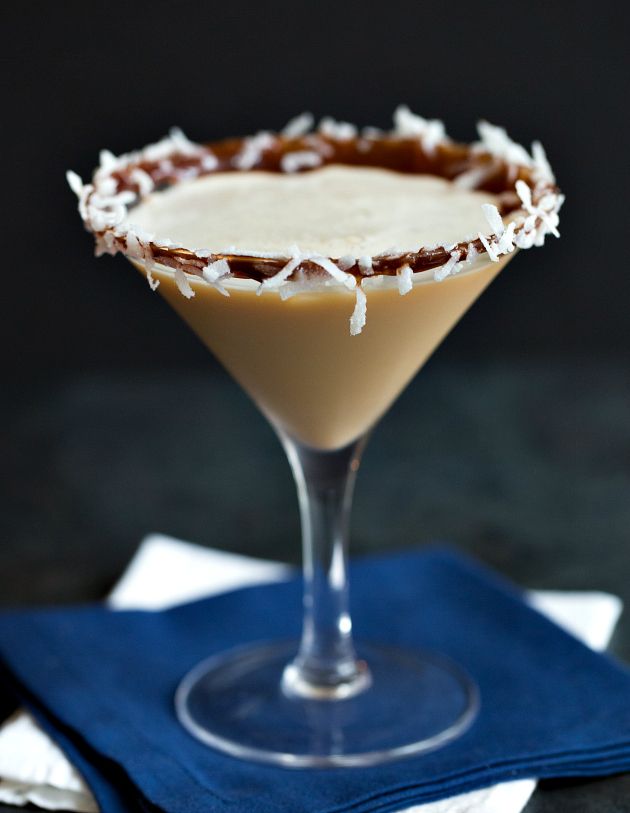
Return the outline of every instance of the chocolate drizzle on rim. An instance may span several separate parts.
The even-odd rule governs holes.
[[[563,201],[541,145],[533,144],[532,155],[509,139],[504,130],[482,121],[479,126],[480,141],[467,146],[450,141],[441,122],[425,120],[401,106],[394,114],[395,128],[391,133],[369,128],[359,133],[353,125],[326,119],[311,133],[312,118],[307,113],[291,121],[281,133],[262,132],[257,135],[205,144],[192,143],[177,129],[166,138],[137,152],[117,157],[104,151],[91,183],[84,185],[76,174],[68,173],[68,182],[79,198],[79,209],[86,228],[96,236],[96,254],[120,252],[145,264],[150,287],[157,287],[150,273],[154,264],[174,268],[177,285],[186,297],[194,294],[184,274],[198,275],[227,294],[220,281],[228,276],[248,278],[263,284],[260,289],[279,288],[289,283],[331,278],[353,289],[365,277],[377,275],[398,276],[401,295],[410,289],[410,274],[433,269],[437,281],[455,273],[485,252],[491,261],[518,248],[542,245],[548,232],[557,236],[558,213]],[[289,249],[284,255],[248,253],[234,247],[215,253],[209,250],[178,245],[167,239],[144,232],[129,221],[130,210],[149,194],[206,174],[258,170],[280,173],[306,172],[331,164],[381,168],[408,174],[428,174],[444,178],[464,188],[486,191],[499,197],[499,207],[484,205],[489,232],[452,245],[426,246],[409,253],[385,254],[372,257],[320,257]],[[505,226],[502,220],[512,213],[515,218]]]

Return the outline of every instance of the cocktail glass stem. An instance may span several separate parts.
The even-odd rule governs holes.
[[[353,643],[348,590],[348,523],[354,485],[366,439],[362,438],[333,452],[308,448],[279,430],[297,485],[303,533],[304,591],[304,615],[301,641],[274,639],[274,620],[269,619],[270,637],[215,654],[198,664],[184,678],[177,689],[175,701],[178,719],[197,739],[234,756],[289,768],[314,768],[367,766],[433,750],[461,735],[473,721],[479,706],[477,689],[467,675],[447,659],[422,650],[420,643],[412,640],[410,646],[401,646],[393,635],[386,645],[360,643],[359,653],[370,664],[358,657]]]
[[[349,610],[348,555],[348,527],[354,487],[362,453],[367,441],[366,435],[339,450],[325,451],[308,448],[280,431],[279,435],[288,457],[297,487],[302,529],[304,586],[304,612],[302,637],[297,657],[284,669],[283,686],[285,693],[313,699],[334,700],[355,696],[370,685],[370,674],[366,663],[357,658],[352,637],[352,624]]]

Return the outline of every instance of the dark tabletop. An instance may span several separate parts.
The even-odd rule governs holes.
[[[70,602],[101,597],[110,589],[145,534],[155,530],[203,544],[257,556],[299,561],[298,515],[292,481],[278,441],[252,404],[223,373],[212,371],[111,373],[8,379],[2,400],[0,527],[3,543],[0,549],[3,605]],[[352,527],[352,551],[361,552],[400,548],[442,538],[451,541],[527,587],[608,590],[630,602],[630,365],[613,360],[450,362],[432,360],[377,428],[367,449],[357,487]],[[544,782],[527,807],[527,813],[617,813],[630,811],[630,775],[600,780]],[[630,622],[623,616],[611,646],[615,654],[630,663]]]

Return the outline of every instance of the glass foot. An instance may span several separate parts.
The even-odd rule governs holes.
[[[447,744],[467,730],[478,712],[479,698],[476,686],[456,665],[444,658],[430,654],[377,647],[359,647],[359,656],[367,661],[371,678],[364,690],[345,699],[310,699],[285,692],[282,687],[283,672],[297,651],[298,642],[247,646],[211,658],[198,665],[184,679],[176,692],[176,709],[179,720],[198,740],[236,757],[293,768],[373,765],[437,749]]]

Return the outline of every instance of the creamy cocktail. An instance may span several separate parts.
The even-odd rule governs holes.
[[[273,421],[298,440],[317,449],[335,449],[349,444],[375,423],[467,308],[501,269],[511,254],[494,264],[485,254],[440,282],[430,270],[411,276],[402,296],[400,277],[367,276],[362,284],[366,297],[366,323],[359,334],[352,336],[347,325],[355,304],[355,293],[337,281],[281,299],[283,289],[263,286],[253,280],[229,279],[221,283],[224,292],[195,275],[187,279],[195,296],[183,297],[170,270],[153,268],[153,277],[161,283],[158,290]],[[424,175],[413,176],[380,169],[335,166],[295,175],[259,173],[212,175],[154,194],[129,214],[129,221],[152,233],[165,234],[183,245],[203,245],[215,250],[244,241],[249,252],[263,254],[281,251],[293,243],[307,255],[325,257],[370,257],[390,251],[407,252],[420,245],[454,244],[461,235],[474,235],[488,226],[481,204],[497,204],[493,194],[462,189],[442,179]]]
[[[325,119],[314,132],[308,116],[297,117],[280,134],[267,133],[210,144],[194,144],[179,131],[143,150],[118,157],[105,152],[90,184],[69,173],[84,224],[95,236],[98,253],[124,253],[249,393],[274,426],[288,456],[297,485],[302,525],[305,579],[302,641],[276,642],[271,619],[268,641],[218,655],[196,667],[180,682],[175,708],[183,725],[201,741],[239,757],[290,767],[364,766],[436,749],[458,736],[471,724],[479,704],[475,684],[458,666],[435,654],[372,645],[355,648],[348,606],[347,530],[353,485],[367,433],[464,312],[518,250],[544,244],[546,234],[556,234],[561,197],[542,147],[534,143],[531,155],[495,126],[480,123],[480,141],[468,146],[451,142],[440,122],[424,120],[399,107],[393,131],[363,130]]]

